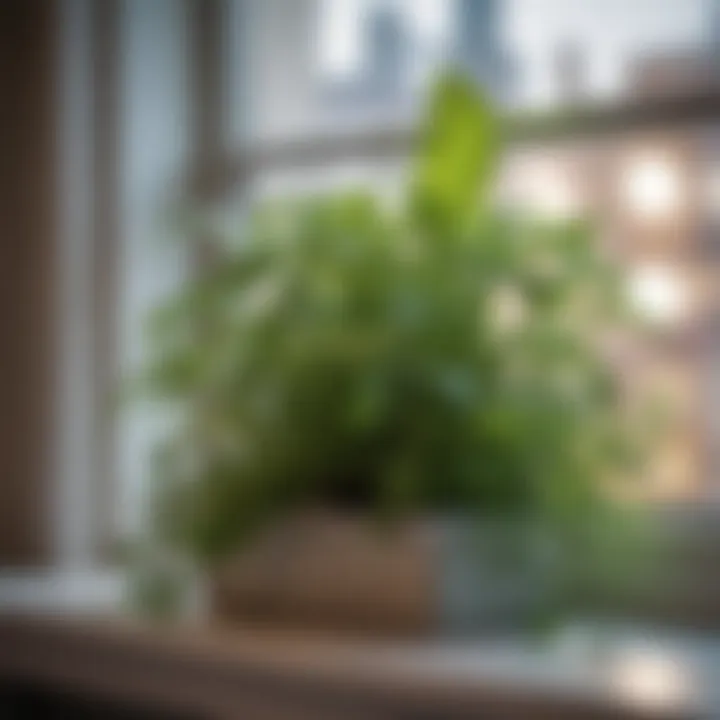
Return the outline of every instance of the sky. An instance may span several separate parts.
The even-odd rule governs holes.
[[[625,66],[634,56],[655,52],[664,52],[700,41],[706,28],[711,0],[505,0],[503,21],[501,31],[520,68],[521,79],[517,92],[522,101],[541,104],[552,99],[552,57],[557,45],[570,42],[582,48],[586,59],[588,82],[594,93],[600,95],[617,93],[621,86]],[[341,75],[355,68],[363,55],[359,30],[363,13],[373,4],[390,3],[400,7],[411,31],[426,47],[439,46],[452,29],[452,7],[455,0],[321,0],[322,4],[319,50],[321,64],[332,73]]]

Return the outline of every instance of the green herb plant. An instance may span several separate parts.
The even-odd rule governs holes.
[[[618,272],[602,258],[589,228],[581,221],[540,221],[498,200],[497,181],[502,155],[501,124],[484,97],[464,78],[450,74],[435,84],[411,161],[409,179],[399,201],[390,207],[369,189],[259,204],[223,243],[222,256],[154,313],[151,323],[153,359],[145,378],[148,393],[176,410],[178,423],[157,453],[154,530],[168,542],[209,565],[237,551],[262,528],[304,507],[337,507],[387,518],[451,513],[525,521],[553,529],[570,544],[609,512],[606,484],[626,474],[632,453],[616,379],[599,342],[602,330],[622,320]]]

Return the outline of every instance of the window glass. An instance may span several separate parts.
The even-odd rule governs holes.
[[[251,127],[256,136],[271,137],[331,131],[364,123],[385,122],[389,119],[411,122],[429,78],[448,62],[461,66],[485,86],[498,102],[517,108],[553,107],[570,101],[600,101],[656,94],[686,92],[711,79],[711,57],[720,57],[720,13],[714,0],[449,0],[233,0],[249,9],[243,24],[250,54],[244,52],[246,80],[254,90],[242,96],[254,119]]]

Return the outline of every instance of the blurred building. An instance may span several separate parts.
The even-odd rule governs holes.
[[[716,57],[709,53],[699,53],[695,51],[679,51],[672,53],[667,53],[639,58],[632,64],[628,76],[628,91],[634,95],[649,98],[688,96],[704,91],[720,82],[717,75]]]
[[[630,94],[646,98],[655,98],[689,96],[720,87],[720,3],[715,0],[708,4],[707,30],[704,41],[699,47],[677,49],[659,53],[652,53],[638,57],[629,69],[627,87]]]
[[[346,77],[328,83],[323,89],[323,93],[331,107],[342,110],[364,110],[398,108],[407,97],[409,90],[407,72],[409,44],[409,36],[398,7],[380,4],[370,8],[366,13],[361,14],[362,20],[360,30],[363,48],[359,70]]]
[[[604,249],[628,270],[627,295],[631,305],[648,322],[645,331],[612,343],[612,351],[631,405],[662,407],[672,420],[664,427],[645,476],[637,481],[645,498],[694,500],[718,496],[720,429],[720,324],[720,251],[720,117],[717,91],[697,84],[680,95],[647,96],[641,94],[620,105],[576,111],[576,117],[566,126],[548,124],[539,136],[518,142],[509,156],[506,179],[516,201],[552,218],[567,218],[579,215],[592,218]]]
[[[559,105],[577,105],[587,100],[587,60],[580,45],[571,41],[565,41],[557,47],[554,58],[557,101]]]
[[[403,89],[404,75],[403,71],[407,57],[407,39],[400,15],[391,8],[382,6],[374,9],[367,20],[369,41],[368,58],[364,83],[368,101],[388,102],[398,98]]]
[[[706,42],[712,59],[716,66],[720,66],[720,0],[710,0],[708,28]]]
[[[455,57],[458,65],[466,70],[494,97],[501,101],[511,96],[513,75],[508,54],[502,42],[501,24],[504,3],[500,0],[458,0],[456,14],[456,28]]]
[[[445,11],[455,29],[454,37],[428,43],[428,38],[420,38],[415,35],[412,22],[413,6],[390,2],[360,3],[365,10],[359,14],[356,28],[362,39],[361,67],[347,76],[327,82],[322,89],[331,107],[342,109],[402,108],[413,97],[413,63],[421,64],[430,56],[432,64],[448,58],[472,77],[500,103],[513,96],[514,89],[514,74],[509,55],[503,41],[502,27],[504,8],[504,0],[458,0],[447,5]]]

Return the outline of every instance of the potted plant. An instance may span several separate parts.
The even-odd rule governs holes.
[[[542,223],[496,203],[495,183],[501,151],[499,122],[481,95],[462,77],[448,76],[434,87],[402,204],[390,209],[368,192],[343,193],[259,206],[231,242],[224,242],[222,258],[157,312],[152,324],[155,353],[148,384],[155,395],[180,407],[179,422],[159,454],[155,532],[162,545],[187,552],[212,579],[216,605],[223,612],[248,617],[289,618],[396,631],[466,630],[529,617],[568,578],[580,555],[566,550],[587,548],[610,508],[602,483],[621,472],[627,444],[613,372],[596,342],[600,326],[616,319],[618,282],[582,223]]]

